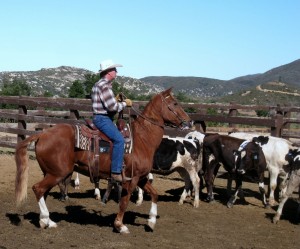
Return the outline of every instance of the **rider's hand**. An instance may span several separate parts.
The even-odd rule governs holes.
[[[122,102],[122,100],[120,94],[117,94],[115,97],[116,101],[118,102]]]
[[[131,107],[132,105],[132,100],[128,99],[125,99],[126,105],[127,107]]]

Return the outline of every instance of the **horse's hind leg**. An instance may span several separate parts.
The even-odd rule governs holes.
[[[69,199],[68,194],[68,187],[71,182],[72,177],[72,173],[70,174],[64,179],[58,183],[58,184],[60,191],[60,195],[59,200],[61,201],[65,201]]]
[[[52,175],[46,174],[43,180],[35,184],[34,184],[32,188],[35,194],[40,210],[40,221],[39,221],[41,228],[50,228],[57,227],[57,224],[50,219],[50,215],[48,209],[46,205],[45,199],[47,194],[51,189],[53,187],[59,183],[61,179],[62,178],[58,178]]]

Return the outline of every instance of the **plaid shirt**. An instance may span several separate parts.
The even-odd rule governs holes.
[[[96,114],[107,114],[115,112],[119,112],[125,108],[123,107],[127,107],[125,102],[117,102],[115,98],[114,94],[112,90],[112,83],[107,80],[103,78],[96,82],[92,89],[91,96],[93,113]]]

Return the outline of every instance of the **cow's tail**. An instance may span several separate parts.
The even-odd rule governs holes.
[[[22,141],[21,141],[16,145],[15,158],[16,165],[17,169],[16,170],[15,187],[15,191],[16,205],[19,206],[25,201],[27,197],[27,193],[28,177],[29,169],[27,151],[27,146],[32,142],[36,142],[41,134],[35,134]]]

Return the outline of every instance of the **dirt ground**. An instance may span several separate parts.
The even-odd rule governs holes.
[[[220,177],[215,180],[216,203],[212,204],[207,203],[202,199],[199,208],[194,208],[190,199],[182,205],[178,205],[178,200],[183,188],[184,183],[176,173],[166,176],[154,175],[154,185],[159,192],[158,215],[157,225],[153,232],[147,231],[146,226],[151,202],[146,195],[144,203],[140,206],[135,205],[135,198],[133,194],[124,222],[128,227],[131,233],[127,235],[122,235],[115,232],[112,225],[119,206],[112,198],[106,205],[102,205],[93,198],[92,186],[87,177],[81,176],[81,183],[79,191],[70,186],[70,201],[60,202],[58,198],[58,189],[54,188],[47,200],[50,216],[59,226],[54,229],[40,229],[38,224],[39,216],[39,209],[31,188],[42,176],[36,160],[30,160],[30,174],[28,192],[28,200],[22,208],[16,209],[14,201],[14,190],[15,164],[13,155],[0,154],[0,167],[1,171],[0,184],[0,249],[21,248],[86,248],[200,248],[210,248],[214,249],[225,248],[300,248],[300,222],[295,218],[297,203],[293,200],[288,201],[282,218],[276,226],[271,220],[275,213],[275,208],[265,209],[259,199],[258,188],[256,184],[247,182],[243,184],[247,203],[243,205],[239,200],[231,210],[226,207],[225,180]],[[101,192],[102,196],[106,185],[104,179],[101,183]]]

